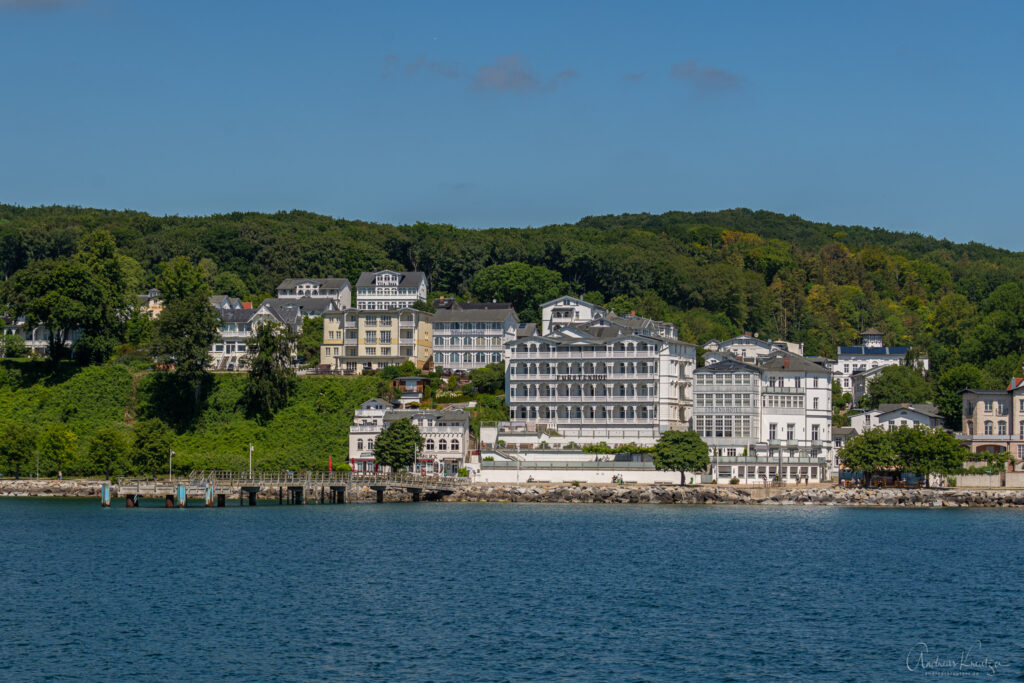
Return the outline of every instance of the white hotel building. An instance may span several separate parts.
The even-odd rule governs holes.
[[[432,410],[395,409],[391,404],[379,399],[372,399],[363,403],[354,411],[354,421],[349,431],[349,462],[354,472],[371,472],[379,469],[374,460],[373,451],[375,441],[389,424],[397,419],[408,418],[418,428],[424,439],[424,446],[417,455],[414,470],[418,472],[436,472],[455,475],[460,467],[465,467],[468,450],[470,416],[466,411],[454,409]]]
[[[520,321],[510,303],[460,303],[447,300],[435,301],[436,311],[432,317],[433,339],[433,362],[435,368],[459,372],[481,368],[489,364],[503,362],[505,344],[516,339]]]
[[[778,352],[753,364],[727,360],[697,370],[694,374],[694,428],[709,446],[711,461],[711,478],[725,484],[735,477],[742,483],[757,483],[777,477],[781,466],[782,480],[791,482],[806,477],[810,482],[827,480],[835,470],[835,451],[831,431],[831,378],[829,369],[796,355]]]
[[[593,444],[597,443],[653,445],[665,430],[689,430],[692,402],[690,391],[696,360],[696,346],[660,334],[657,322],[632,316],[628,318],[593,317],[590,322],[563,325],[548,335],[525,336],[507,344],[506,367],[506,397],[510,421],[506,428],[530,431],[550,444]]]
[[[423,272],[400,272],[383,270],[375,272],[363,272],[356,282],[356,307],[361,310],[386,310],[412,307],[415,301],[427,302],[427,280]]]

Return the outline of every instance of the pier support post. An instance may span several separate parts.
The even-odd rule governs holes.
[[[111,499],[111,488],[109,483],[103,483],[101,490],[101,507],[110,507]]]
[[[412,494],[413,502],[419,502],[422,490],[421,488],[406,488],[407,491]]]
[[[345,504],[345,494],[346,486],[331,486],[331,502],[334,504]]]
[[[279,505],[283,504],[283,487],[279,487],[279,493],[278,497],[279,501]]]
[[[257,498],[257,490],[251,490],[248,492],[249,504],[251,506],[255,506]]]
[[[173,508],[175,505],[175,494],[165,494],[165,508]]]
[[[226,507],[226,494],[222,493],[218,493],[216,496],[216,501],[217,507]]]
[[[370,488],[376,492],[376,503],[384,503],[384,493],[386,489],[386,486],[371,486]]]
[[[320,492],[320,499],[319,501],[321,505],[325,503],[325,488],[321,485]]]
[[[127,494],[126,497],[126,507],[133,508],[138,507],[139,499],[139,494]]]
[[[177,507],[183,508],[187,506],[187,490],[185,484],[178,484],[176,488],[176,501]]]
[[[215,503],[215,488],[213,484],[208,484],[206,488],[205,495],[205,507],[214,507]]]

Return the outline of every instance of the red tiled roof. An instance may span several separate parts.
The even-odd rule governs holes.
[[[1013,377],[1010,382],[1007,388],[1008,391],[1012,391],[1024,385],[1024,378]]]
[[[245,309],[252,309],[252,303],[250,302],[242,302],[242,308]]]

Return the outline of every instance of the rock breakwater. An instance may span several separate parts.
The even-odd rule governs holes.
[[[835,487],[773,489],[751,489],[710,486],[574,486],[570,485],[538,486],[474,485],[446,497],[448,501],[471,502],[601,503],[632,504],[725,504],[914,507],[1024,507],[1024,490],[908,489],[846,489]]]

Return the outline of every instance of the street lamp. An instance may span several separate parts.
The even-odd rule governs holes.
[[[173,457],[175,453],[172,448],[169,452],[169,480],[173,476],[172,472],[173,466]]]
[[[249,457],[249,479],[251,480],[253,475],[252,474],[252,461],[254,448],[251,442],[248,447]]]

